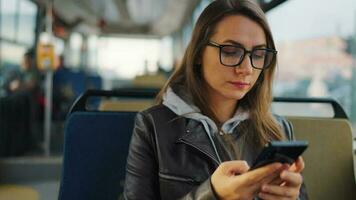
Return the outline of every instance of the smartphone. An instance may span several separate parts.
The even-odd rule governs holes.
[[[306,141],[273,141],[266,144],[266,145],[252,165],[252,166],[250,170],[258,168],[263,166],[269,164],[276,162],[284,163],[293,164],[302,153],[306,150],[308,146],[308,142]]]

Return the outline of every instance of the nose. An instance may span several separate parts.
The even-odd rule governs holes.
[[[243,60],[240,65],[235,67],[235,72],[238,74],[245,74],[247,75],[252,74],[253,70],[252,63],[251,64],[250,56],[247,54],[246,54],[243,59]]]

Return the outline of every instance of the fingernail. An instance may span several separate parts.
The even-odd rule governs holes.
[[[263,191],[267,192],[268,190],[268,186],[267,185],[263,185],[262,188]]]
[[[283,165],[280,163],[275,163],[275,168],[278,169],[282,167]]]
[[[285,170],[283,171],[282,171],[280,176],[281,178],[285,178],[287,171]]]
[[[261,198],[263,198],[263,193],[258,193],[258,196]]]

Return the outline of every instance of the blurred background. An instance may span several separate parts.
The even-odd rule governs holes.
[[[56,199],[58,194],[59,177],[62,161],[64,132],[66,116],[73,102],[87,89],[98,89],[113,90],[121,88],[160,88],[180,62],[191,35],[194,24],[201,12],[213,0],[53,0],[0,0],[0,182],[22,184],[35,190],[34,194],[41,199]],[[274,97],[315,97],[332,98],[339,102],[347,113],[354,130],[356,129],[356,5],[354,0],[256,0],[265,11],[275,39],[278,52],[278,68],[274,85]],[[40,43],[52,44],[54,49],[53,66],[46,68],[38,67],[38,47]],[[91,106],[96,107],[99,102],[93,101]],[[305,114],[315,111],[306,109]]]

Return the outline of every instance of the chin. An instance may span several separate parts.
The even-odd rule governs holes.
[[[224,96],[229,99],[239,100],[243,98],[246,94],[246,93],[237,92],[235,91],[236,92],[231,92],[225,95]]]

